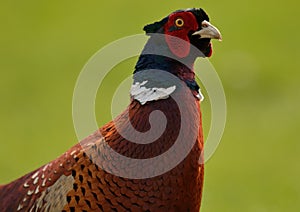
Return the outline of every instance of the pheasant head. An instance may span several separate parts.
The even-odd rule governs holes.
[[[165,40],[170,50],[176,57],[180,58],[184,58],[189,56],[191,48],[189,47],[192,45],[198,48],[203,54],[202,56],[210,57],[212,53],[212,50],[210,40],[213,39],[222,39],[221,35],[218,29],[209,22],[209,18],[203,9],[188,9],[186,10],[179,10],[172,13],[168,16],[160,21],[145,26],[144,29],[147,33],[161,33],[165,35]],[[175,39],[171,39],[176,37],[182,40],[182,42],[177,42],[181,40]]]

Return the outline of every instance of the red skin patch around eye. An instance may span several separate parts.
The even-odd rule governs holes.
[[[196,31],[198,28],[198,24],[196,19],[192,13],[190,12],[179,12],[177,13],[171,14],[167,23],[165,24],[164,28],[165,36],[166,34],[165,39],[172,53],[176,56],[180,58],[183,58],[188,56],[190,52],[190,45],[191,45],[189,40],[188,33],[191,31]],[[183,19],[184,23],[185,24],[181,27],[176,29],[176,28],[175,22],[177,18],[179,18]],[[176,30],[169,30],[171,29],[175,29]]]
[[[190,51],[190,44],[188,40],[184,39],[179,39],[176,37],[166,36],[166,42],[167,42],[170,49],[173,54],[180,58],[183,58],[188,56]]]

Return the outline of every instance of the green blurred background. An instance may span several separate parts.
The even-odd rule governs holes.
[[[299,66],[299,2],[295,0],[278,1],[260,0],[198,1],[194,0],[180,1],[136,1],[70,1],[8,1],[0,0],[0,7],[0,121],[0,183],[7,183],[57,157],[77,141],[72,122],[72,96],[76,80],[83,66],[92,55],[103,46],[119,38],[134,34],[142,33],[142,27],[146,24],[158,20],[177,8],[202,7],[209,13],[212,23],[222,31],[224,42],[214,42],[214,55],[210,60],[217,70],[225,88],[228,109],[226,129],[221,143],[216,152],[206,165],[206,172],[202,211],[299,211],[300,207],[299,130],[300,123]],[[119,65],[108,75],[98,96],[96,105],[97,117],[100,125],[111,119],[109,104],[104,102],[112,96],[111,89],[132,72],[136,57]],[[203,101],[203,107],[205,132],[207,133],[210,121],[209,101]]]

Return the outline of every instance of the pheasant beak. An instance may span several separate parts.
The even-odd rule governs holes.
[[[191,35],[199,35],[201,40],[203,38],[218,39],[220,42],[222,39],[222,37],[220,31],[214,26],[209,22],[205,20],[201,23],[201,30],[195,32]]]

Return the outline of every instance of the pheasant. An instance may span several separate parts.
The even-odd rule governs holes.
[[[193,65],[197,57],[209,57],[212,53],[211,39],[221,39],[221,35],[217,28],[210,24],[208,16],[203,9],[195,9],[177,10],[159,21],[145,26],[144,30],[149,37],[134,69],[133,82],[130,92],[131,101],[127,109],[113,120],[97,130],[56,159],[41,167],[6,185],[0,186],[0,211],[149,211],[199,211],[201,202],[204,172],[203,159],[203,137],[200,104],[202,97],[199,87],[195,80]],[[162,134],[156,135],[159,130]],[[127,164],[128,157],[131,162]]]

